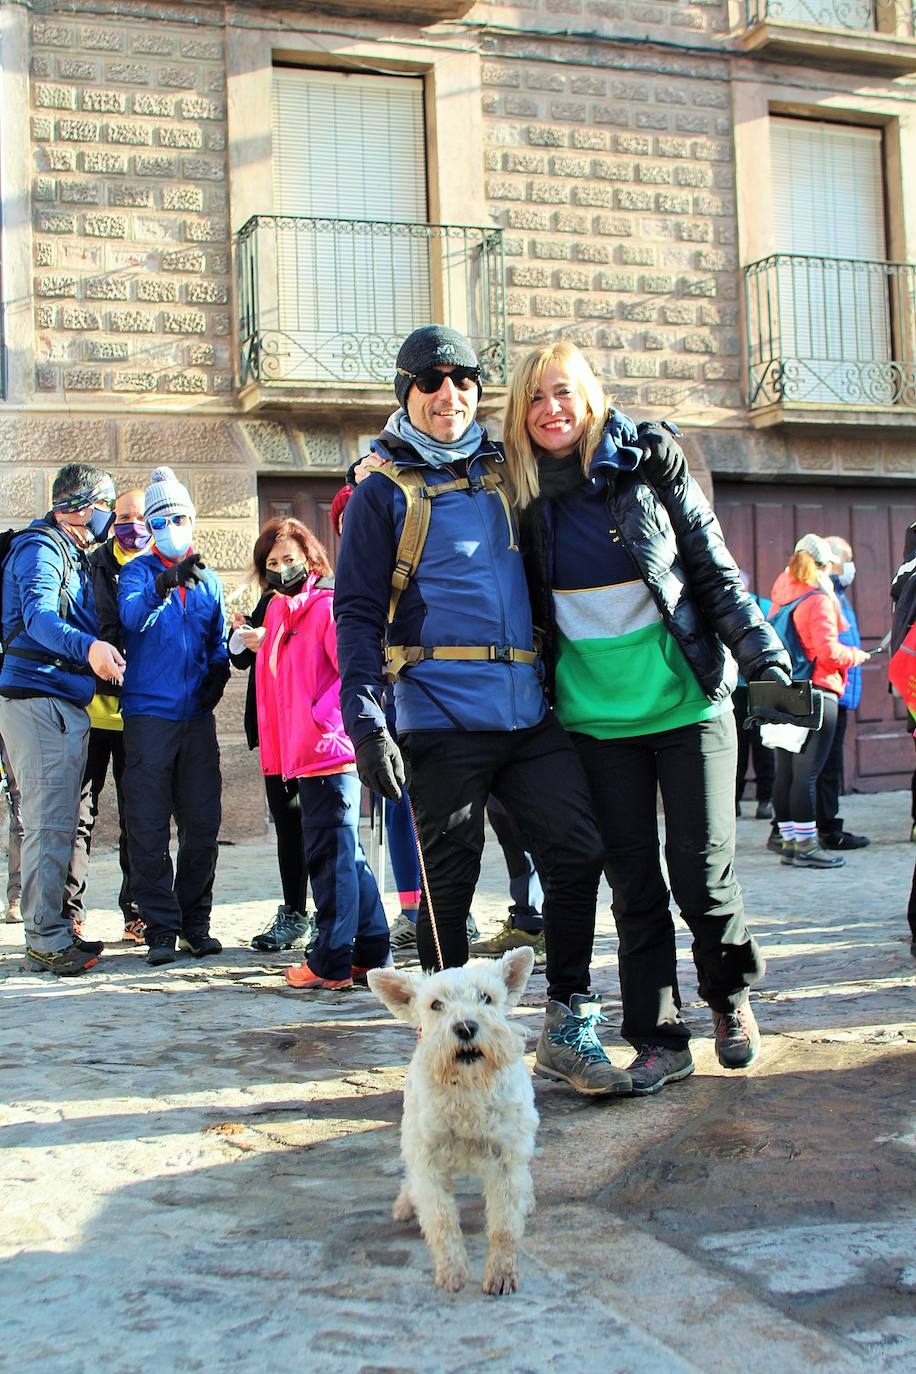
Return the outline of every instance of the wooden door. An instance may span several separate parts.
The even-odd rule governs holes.
[[[262,477],[258,478],[259,509],[260,525],[273,518],[294,518],[300,520],[316,535],[327,551],[331,564],[335,565],[339,539],[337,531],[331,527],[330,508],[335,495],[343,484],[343,479],[336,477]]]
[[[749,573],[753,590],[767,597],[778,573],[785,567],[797,539],[806,532],[842,536],[852,544],[857,573],[849,598],[856,611],[864,648],[873,649],[889,630],[891,619],[890,580],[901,559],[906,528],[916,516],[916,491],[905,487],[807,485],[718,481],[714,481],[715,507],[728,544],[739,566]],[[884,651],[864,666],[862,701],[849,722],[846,743],[845,775],[847,789],[865,792],[907,787],[911,777],[913,757],[908,738],[907,714],[900,702],[887,691],[887,655]]]

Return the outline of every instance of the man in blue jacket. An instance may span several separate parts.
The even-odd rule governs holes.
[[[0,729],[21,794],[22,834],[21,851],[21,912],[25,928],[28,967],[70,977],[93,967],[103,946],[74,935],[63,912],[65,883],[78,816],[89,729],[86,707],[94,695],[94,674],[103,681],[120,682],[125,662],[116,648],[100,638],[87,550],[108,533],[115,490],[110,475],[92,466],[72,463],[59,470],[52,484],[52,511],[14,536],[2,571],[2,638],[4,653],[0,681]]]
[[[836,727],[830,751],[816,783],[816,820],[819,841],[825,849],[848,850],[866,847],[870,842],[869,838],[844,830],[842,817],[838,814],[841,795],[844,789],[844,744],[850,713],[859,707],[862,691],[862,667],[854,666],[849,670],[843,694],[840,698]],[[849,628],[839,634],[839,642],[859,648],[862,643],[855,612],[847,595],[855,576],[855,565],[851,545],[840,536],[831,536],[826,539],[834,559],[829,569],[842,614]]]
[[[588,1094],[630,1093],[630,1077],[609,1062],[595,1032],[601,1000],[589,994],[589,967],[603,850],[591,813],[587,784],[575,751],[548,707],[536,670],[531,611],[514,520],[502,481],[502,456],[475,419],[481,388],[479,363],[467,338],[443,325],[429,325],[414,331],[399,348],[394,388],[400,406],[371,447],[391,467],[373,471],[361,482],[348,506],[336,572],[335,606],[344,725],[354,743],[358,772],[365,785],[396,802],[406,777],[423,854],[436,934],[424,894],[418,917],[417,945],[423,968],[462,966],[468,958],[466,918],[479,874],[486,801],[491,792],[506,806],[529,845],[545,887],[544,916],[549,1002],[537,1053],[536,1070]],[[404,480],[430,520],[413,573],[405,579],[396,565],[408,507]],[[388,731],[383,703],[386,661],[394,686],[398,744]],[[394,576],[402,584],[390,618]]]
[[[168,466],[155,469],[145,493],[144,513],[152,544],[122,568],[117,591],[127,662],[120,705],[124,721],[125,768],[122,781],[133,897],[144,915],[149,964],[158,965],[175,961],[177,940],[196,957],[220,953],[222,946],[209,931],[221,809],[221,780],[214,714],[229,676],[221,583],[192,549],[195,509],[187,490]],[[169,854],[170,820],[174,813],[178,829],[178,853],[175,873]]]

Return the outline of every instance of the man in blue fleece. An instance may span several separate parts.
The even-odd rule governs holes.
[[[133,897],[144,915],[149,964],[168,964],[176,959],[176,940],[197,957],[220,953],[222,946],[209,932],[221,807],[221,779],[214,713],[229,676],[221,583],[192,549],[195,509],[187,490],[168,466],[155,469],[145,493],[144,516],[153,542],[123,568],[119,579],[118,603],[127,660],[121,703],[124,726],[125,764],[123,787]],[[170,820],[174,813],[178,829],[178,856],[174,873],[169,852]]]
[[[507,808],[529,843],[545,888],[544,923],[550,1005],[538,1050],[538,1072],[567,1083],[584,1095],[616,1095],[630,1092],[630,1077],[610,1063],[597,1036],[601,1000],[588,991],[597,894],[603,851],[591,813],[585,777],[571,743],[549,710],[537,672],[530,605],[515,524],[502,477],[503,457],[475,419],[481,389],[481,367],[468,339],[449,326],[434,324],[415,329],[398,350],[394,388],[400,405],[371,449],[389,465],[362,480],[348,506],[336,573],[335,603],[344,725],[354,743],[358,773],[367,786],[396,802],[406,779],[422,850],[436,927],[425,894],[418,913],[417,945],[424,968],[461,966],[469,958],[466,920],[479,874],[486,800],[492,793]],[[429,508],[429,527],[414,569],[391,614],[392,581],[406,518],[405,482],[412,472],[421,480],[412,499]],[[390,735],[383,703],[386,667],[393,676],[398,740]]]
[[[51,511],[14,536],[2,570],[2,639],[4,651],[0,683],[0,729],[21,794],[22,835],[21,852],[21,904],[29,969],[75,976],[94,966],[103,945],[71,935],[70,922],[63,914],[64,889],[76,829],[89,732],[88,705],[96,688],[93,673],[103,681],[120,682],[125,662],[116,648],[100,638],[87,550],[105,537],[112,520],[114,488],[110,475],[93,466],[72,463],[60,469],[53,481]]]

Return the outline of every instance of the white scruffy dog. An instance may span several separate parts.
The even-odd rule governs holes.
[[[538,1122],[531,1079],[523,1061],[525,1030],[511,1023],[506,1013],[520,998],[535,961],[530,947],[508,951],[500,962],[478,961],[431,975],[415,975],[388,968],[369,971],[369,986],[396,1018],[419,1028],[418,1043],[406,1077],[401,1141],[406,1178],[393,1208],[394,1220],[406,1221],[416,1214],[434,1260],[436,1284],[449,1291],[458,1291],[468,1279],[468,1263],[453,1187],[456,1173],[479,1172],[483,1180],[489,1245],[482,1287],[491,1295],[513,1292],[518,1288],[518,1246],[534,1199],[530,1167]]]

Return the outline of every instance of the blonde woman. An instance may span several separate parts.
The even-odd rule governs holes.
[[[741,893],[734,875],[736,735],[731,705],[735,658],[748,681],[768,675],[788,682],[789,657],[744,588],[709,505],[688,473],[683,453],[663,426],[636,425],[611,406],[583,354],[570,343],[541,348],[516,364],[511,379],[503,434],[507,464],[517,495],[535,625],[541,629],[549,685],[557,715],[574,740],[585,768],[602,837],[618,932],[624,1035],[638,1053],[629,1068],[635,1094],[646,1095],[693,1072],[688,1030],[680,1018],[673,919],[660,864],[656,796],[660,787],[666,819],[666,852],[672,892],[691,931],[700,992],[712,1009],[717,1055],[724,1068],[745,1068],[759,1053],[759,1033],[748,1000],[748,989],[763,974],[763,958],[745,923]]]

